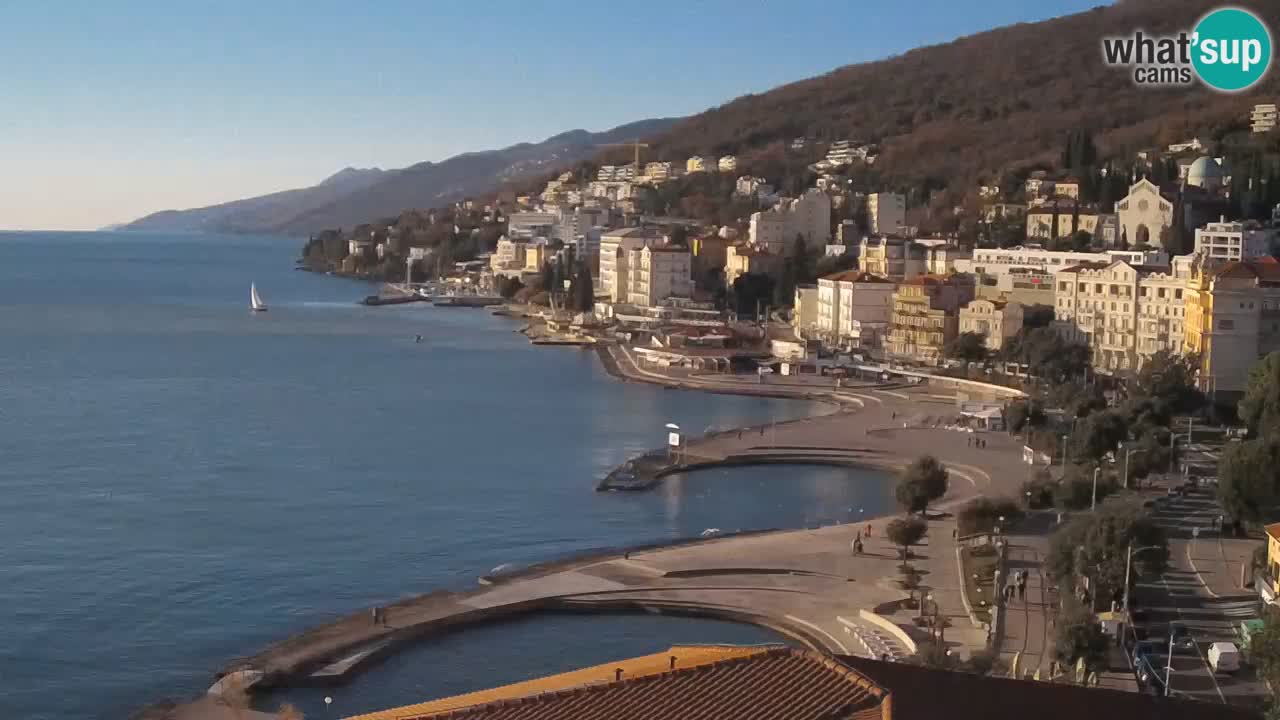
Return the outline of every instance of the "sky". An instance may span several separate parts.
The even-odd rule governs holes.
[[[310,0],[221,0],[215,3],[186,0],[0,0],[0,229],[95,229],[160,210],[196,207],[312,184],[347,166],[391,168],[550,136],[574,128],[600,130],[647,117],[689,115],[748,93],[994,27],[1077,12],[1099,4],[1099,0],[921,0],[871,3],[860,0],[649,0],[644,3],[478,0]]]

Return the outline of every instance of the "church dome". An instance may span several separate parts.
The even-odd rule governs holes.
[[[1208,156],[1202,156],[1195,160],[1188,169],[1186,180],[1187,184],[1210,190],[1218,189],[1222,185],[1224,173],[1219,163],[1214,159]]]

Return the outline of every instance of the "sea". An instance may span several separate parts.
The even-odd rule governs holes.
[[[616,381],[589,350],[529,346],[518,322],[476,309],[359,306],[370,284],[294,270],[302,240],[297,238],[103,233],[0,233],[0,719],[126,718],[146,703],[201,694],[222,665],[292,633],[367,606],[441,588],[466,589],[498,565],[520,566],[594,550],[696,536],[709,527],[729,531],[826,523],[885,512],[892,506],[888,482],[874,470],[769,466],[690,473],[647,493],[596,493],[596,481],[628,456],[663,444],[668,421],[691,433],[826,412],[814,403],[704,394]],[[780,639],[758,628],[716,621],[646,615],[556,615],[479,627],[423,643],[391,658],[344,686],[282,692],[258,699],[263,710],[290,701],[315,718],[336,717],[473,690],[694,642],[761,643]],[[248,312],[249,283],[255,283],[270,311]]]

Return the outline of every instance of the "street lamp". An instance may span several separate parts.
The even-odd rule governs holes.
[[[1096,467],[1093,474],[1092,492],[1091,507],[1091,511],[1096,510],[1097,494],[1097,488],[1098,480],[1101,468],[1100,467]]]
[[[1130,582],[1132,558],[1135,554],[1154,549],[1160,549],[1164,546],[1152,545],[1135,548],[1130,544],[1127,549],[1123,601],[1123,607],[1126,613],[1129,613],[1130,591]]]

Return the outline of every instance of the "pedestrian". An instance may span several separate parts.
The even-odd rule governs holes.
[[[376,607],[371,608],[371,620],[373,625],[379,625],[379,608],[375,606]]]
[[[957,539],[958,535],[958,528],[953,528],[953,540]]]
[[[892,414],[892,419],[895,420],[896,420],[896,411],[893,411]]]
[[[741,440],[742,438],[742,431],[743,430],[739,429],[737,435],[738,439]]]
[[[974,440],[970,437],[967,437],[966,442],[967,446],[972,446],[972,440]]]
[[[869,522],[865,527],[865,534],[868,539],[872,536],[872,527]]]
[[[1020,583],[1018,587],[1019,600],[1025,601],[1025,593],[1026,587],[1025,583]]]
[[[759,432],[760,436],[763,436],[764,434],[764,427],[762,426],[759,428]]]

